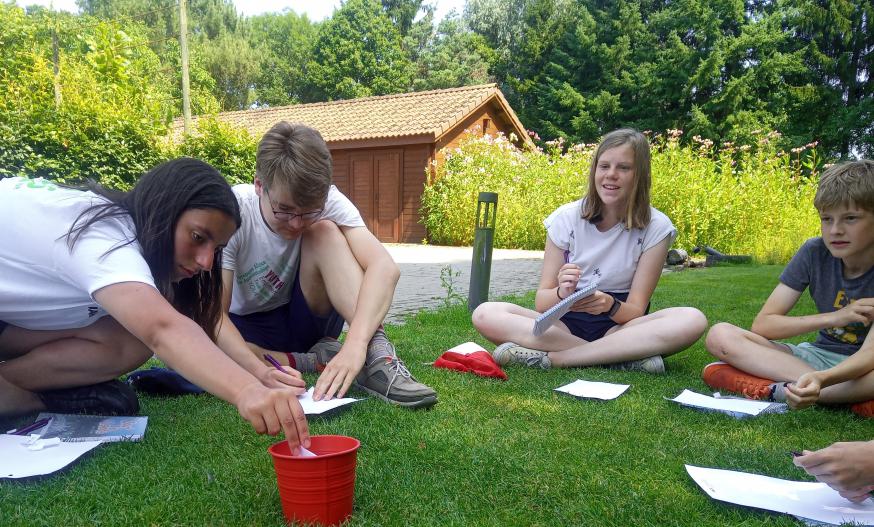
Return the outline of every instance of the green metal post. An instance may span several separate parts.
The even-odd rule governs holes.
[[[477,205],[475,234],[472,258],[468,305],[470,311],[474,310],[478,305],[488,300],[495,222],[498,197],[497,193],[487,192],[480,192]]]

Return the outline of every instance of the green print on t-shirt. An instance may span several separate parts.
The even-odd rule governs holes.
[[[23,187],[33,189],[43,189],[49,191],[54,191],[58,189],[56,184],[41,177],[35,179],[31,179],[24,177],[17,177],[18,181],[15,186],[15,190]]]

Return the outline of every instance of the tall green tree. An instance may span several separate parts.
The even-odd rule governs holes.
[[[486,83],[492,80],[489,71],[490,62],[493,58],[493,52],[482,36],[474,33],[465,27],[464,22],[459,15],[450,12],[440,23],[418,54],[416,63],[417,73],[412,85],[415,91],[447,88]]]
[[[422,7],[423,0],[381,0],[382,5],[385,12],[399,31],[402,37],[406,36],[409,32],[417,15]]]
[[[76,0],[76,4],[84,14],[103,19],[120,20],[131,20],[143,23],[154,31],[153,38],[157,39],[178,37],[179,23],[179,2],[175,0]],[[244,20],[237,12],[233,0],[190,0],[186,3],[188,10],[188,27],[192,35],[209,39],[217,38],[221,33],[228,31],[234,33],[239,29]]]
[[[249,40],[244,36],[229,32],[224,32],[212,40],[201,40],[199,49],[203,56],[204,67],[208,70],[217,85],[215,93],[223,110],[240,110],[248,108],[255,100],[255,83],[261,72],[261,56],[251,45]]]
[[[811,132],[842,158],[855,152],[868,157],[874,157],[874,26],[874,3],[870,0],[834,0],[827,2],[817,2],[810,0],[787,0],[781,7],[783,31],[790,35],[789,49],[798,55],[805,66],[806,72],[793,91],[793,104],[786,109],[792,117],[785,132],[800,139]]]
[[[188,9],[189,48],[192,56],[191,67],[192,90],[196,92],[211,90],[221,110],[237,110],[247,107],[254,98],[252,94],[253,88],[260,71],[260,57],[254,50],[247,36],[248,27],[244,18],[239,16],[232,0],[191,0],[186,4]],[[178,52],[179,22],[179,3],[175,0],[77,0],[77,4],[85,14],[108,20],[126,20],[144,23],[150,32],[149,46],[164,60],[167,68],[178,67],[179,61],[171,62]],[[203,75],[194,72],[194,68],[202,68],[209,72],[210,81],[200,85]],[[207,104],[198,104],[202,107],[211,106]]]
[[[349,0],[326,21],[320,26],[312,60],[308,64],[308,73],[317,90],[314,95],[319,100],[344,99],[401,92],[407,90],[412,82],[413,66],[403,48],[401,34],[383,10],[381,4],[375,0]]]
[[[296,103],[306,100],[314,100],[313,83],[309,78],[307,68],[312,57],[317,31],[316,26],[304,15],[298,15],[291,10],[280,14],[266,14],[253,17],[249,20],[251,28],[249,35],[250,44],[260,56],[260,71],[255,83],[255,103],[267,105],[284,105]]]
[[[491,58],[490,72],[501,84],[505,94],[516,109],[534,108],[530,94],[534,78],[545,66],[549,54],[557,42],[574,22],[577,15],[577,9],[572,0],[468,0],[464,13],[464,19],[467,26],[483,37],[493,51],[487,55]]]

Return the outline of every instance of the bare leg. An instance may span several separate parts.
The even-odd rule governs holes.
[[[549,357],[554,367],[567,367],[600,365],[639,359],[656,355],[668,355],[679,351],[691,345],[704,333],[707,324],[706,317],[698,309],[682,307],[665,309],[633,320],[615,328],[601,339],[589,342],[572,335],[565,325],[560,322],[556,323],[540,337],[533,336],[532,331],[535,319],[540,313],[509,303],[489,302],[480,305],[473,313],[472,320],[475,328],[484,336],[494,343],[514,342],[525,347],[550,352]]]
[[[803,374],[815,369],[801,359],[792,355],[787,346],[769,340],[757,334],[726,323],[720,323],[712,327],[706,339],[706,345],[709,352],[716,357],[747,373],[779,382],[794,382]],[[821,392],[819,403],[826,404],[841,404],[861,402],[874,399],[874,372],[870,372],[856,379],[824,388]]]
[[[10,383],[0,376],[0,416],[9,415],[17,415],[44,410],[45,407],[39,398],[32,392],[20,388]]]
[[[313,313],[325,317],[333,307],[347,322],[354,318],[356,307],[364,276],[363,270],[353,254],[346,239],[336,225],[331,222],[319,222],[306,229],[302,244],[300,274],[301,288],[308,305]]]
[[[9,325],[0,336],[0,370],[0,413],[24,413],[41,407],[34,392],[54,389],[89,385],[113,379],[136,368],[151,357],[152,353],[148,348],[110,317],[104,317],[88,327],[69,330],[47,331],[33,331]]]
[[[532,334],[535,319],[540,313],[511,303],[501,302],[485,302],[476,308],[472,315],[472,322],[477,331],[496,345],[506,342],[512,342],[528,348],[551,352],[564,351],[587,342],[573,335],[563,323],[557,322],[540,336],[536,337]]]
[[[752,375],[780,382],[795,381],[803,374],[815,370],[810,365],[801,359],[792,355],[787,346],[769,340],[750,331],[725,323],[718,323],[711,328],[705,341],[707,350],[716,358]]]
[[[662,310],[640,317],[620,326],[615,327],[600,339],[571,348],[565,351],[548,354],[553,366],[566,367],[601,365],[640,359],[657,355],[666,356],[690,347],[706,330],[707,322],[706,317],[698,309],[686,307],[677,307]]]

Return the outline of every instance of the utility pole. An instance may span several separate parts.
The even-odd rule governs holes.
[[[191,126],[190,97],[189,62],[189,57],[187,37],[187,15],[186,0],[179,0],[180,36],[179,35],[180,44],[182,75],[182,104],[184,123],[184,134],[189,135]]]
[[[59,44],[56,23],[54,28],[53,26],[52,33],[53,63],[53,80],[55,104],[56,112],[60,108],[62,99],[61,96],[61,91],[59,73],[60,69],[59,60]]]

